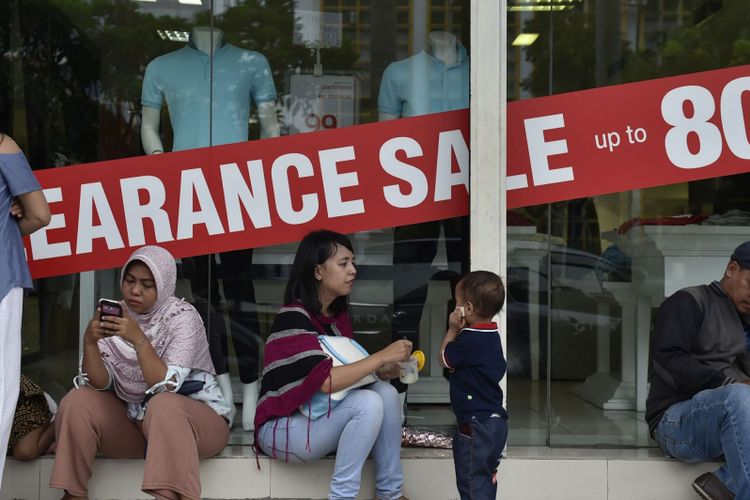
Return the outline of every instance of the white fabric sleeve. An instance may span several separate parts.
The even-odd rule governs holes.
[[[167,371],[163,380],[155,384],[146,391],[146,394],[156,394],[162,392],[177,392],[191,371],[191,369],[175,365],[167,365]]]
[[[89,379],[87,373],[82,371],[82,363],[79,367],[79,373],[75,376],[73,380],[73,384],[76,389],[80,389],[82,386],[86,386],[90,387],[95,390],[100,391],[106,391],[111,389],[113,385],[113,377],[109,366],[105,362],[104,365],[108,375],[108,380],[106,386],[103,388],[99,388],[95,387],[91,384]]]

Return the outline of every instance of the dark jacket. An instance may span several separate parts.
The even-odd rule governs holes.
[[[646,418],[652,435],[664,412],[673,404],[690,399],[698,392],[750,378],[750,358],[748,354],[746,331],[748,318],[741,318],[730,298],[717,281],[709,285],[686,288],[675,293],[662,304],[656,319],[651,339],[651,359],[653,371],[651,375],[649,395],[646,404]]]

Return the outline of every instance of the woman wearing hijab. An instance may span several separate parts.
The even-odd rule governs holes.
[[[216,383],[204,327],[197,311],[189,304],[174,296],[176,281],[176,264],[170,252],[156,246],[146,246],[134,252],[123,267],[121,277],[123,317],[103,316],[99,310],[86,328],[81,370],[75,381],[76,387],[61,401],[56,418],[57,449],[50,482],[51,487],[65,490],[64,499],[86,498],[96,452],[114,458],[146,458],[142,490],[160,499],[200,499],[199,459],[215,455],[226,446],[229,435],[228,417],[230,408]]]
[[[5,450],[8,444],[20,387],[21,344],[21,329],[23,302],[23,289],[33,287],[25,256],[22,238],[47,225],[50,220],[50,211],[40,186],[31,169],[25,156],[16,143],[9,137],[0,132],[0,450]],[[2,479],[5,458],[4,453],[0,453],[0,483]]]

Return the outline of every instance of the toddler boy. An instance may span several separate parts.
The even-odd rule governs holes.
[[[505,300],[505,291],[501,278],[492,272],[484,271],[474,271],[464,276],[455,287],[456,308],[449,316],[449,326],[441,346],[441,363],[450,370],[450,401],[457,420],[457,430],[453,442],[453,452],[457,486],[462,500],[495,500],[497,488],[496,472],[507,437],[507,413],[503,406],[503,393],[499,384],[505,374],[507,365],[503,352],[498,327],[491,319],[501,310]]]

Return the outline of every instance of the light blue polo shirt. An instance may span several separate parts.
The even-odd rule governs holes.
[[[470,82],[469,61],[467,51],[461,44],[457,42],[458,58],[457,63],[447,66],[439,59],[424,51],[405,59],[389,64],[382,77],[378,101],[378,110],[382,112],[402,117],[408,117],[459,109],[468,108],[470,99],[469,86]]]
[[[4,298],[12,288],[20,287],[25,288],[32,288],[32,282],[26,259],[19,225],[9,212],[12,198],[24,194],[42,189],[22,152],[8,154],[0,154],[0,301]]]
[[[148,64],[143,81],[141,102],[143,106],[161,109],[164,99],[168,105],[171,124],[174,131],[173,151],[247,141],[250,108],[253,101],[257,104],[276,100],[276,92],[270,67],[266,58],[258,52],[242,49],[226,43],[216,50],[213,57],[213,98],[210,104],[211,62],[209,56],[189,42],[184,48],[158,57]],[[209,139],[209,104],[212,109],[212,133]]]

